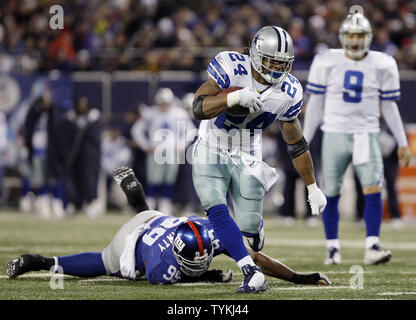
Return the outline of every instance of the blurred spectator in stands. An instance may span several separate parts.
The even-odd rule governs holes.
[[[134,70],[140,67],[145,59],[145,70],[159,71],[154,62],[150,63],[148,54],[156,52],[157,58],[163,56],[154,48],[165,50],[170,47],[180,51],[182,47],[188,48],[193,58],[187,56],[188,62],[183,66],[196,71],[195,63],[207,56],[213,56],[204,48],[223,46],[233,50],[244,47],[253,32],[263,25],[278,25],[288,30],[295,42],[298,57],[295,63],[296,70],[307,69],[312,59],[307,54],[316,52],[317,46],[324,43],[330,47],[339,46],[338,35],[339,25],[351,5],[338,0],[290,1],[183,1],[177,2],[152,0],[130,1],[125,0],[81,1],[60,0],[65,9],[65,30],[59,31],[50,29],[48,24],[50,3],[46,1],[14,1],[0,2],[2,16],[0,22],[0,45],[14,58],[21,55],[23,62],[16,65],[18,73],[24,69],[30,72],[58,67],[67,70],[74,66],[77,53],[82,50],[86,50],[90,53],[94,68],[113,71],[120,54],[125,59],[126,49],[134,48],[134,58],[140,56],[140,60],[132,60]],[[383,32],[388,33],[387,37],[397,49],[396,57],[400,68],[416,68],[415,38],[416,26],[415,3],[410,1],[375,0],[361,3],[373,26],[374,38],[386,38]],[[174,63],[175,55],[168,55],[166,60],[162,62],[164,68]],[[378,29],[384,30],[379,36]],[[65,51],[58,54],[59,48]]]
[[[66,148],[65,168],[66,172],[66,191],[68,203],[68,213],[73,214],[75,208],[82,208],[88,217],[94,219],[104,211],[97,199],[97,191],[100,168],[101,150],[101,114],[99,110],[92,107],[86,97],[82,97],[77,100],[74,109],[68,110],[65,116],[65,120],[60,128],[63,144]]]
[[[92,71],[93,69],[91,62],[91,57],[90,52],[84,49],[77,52],[76,63],[74,67],[74,70],[77,71]]]
[[[15,60],[12,55],[7,54],[7,52],[3,49],[0,46],[0,73],[10,73],[13,69],[15,64]]]
[[[308,68],[310,61],[313,57],[313,53],[311,49],[312,44],[310,38],[304,34],[304,21],[300,18],[294,18],[290,23],[288,31],[293,41],[294,49],[296,53],[296,58],[294,64],[294,68],[297,69],[303,70]]]
[[[49,91],[44,91],[41,97],[34,102],[30,107],[27,113],[23,127],[23,132],[25,144],[28,151],[29,174],[26,178],[26,183],[29,184],[25,189],[27,193],[23,195],[22,202],[23,208],[28,206],[23,203],[30,201],[28,191],[32,190],[35,196],[34,210],[40,217],[48,219],[53,215],[57,218],[61,219],[65,217],[64,206],[63,163],[63,155],[59,138],[55,131],[61,120],[61,116],[60,107],[53,102],[51,92]]]
[[[141,110],[142,117],[135,123],[131,130],[132,137],[138,146],[147,154],[146,159],[147,186],[146,191],[148,204],[151,209],[157,209],[171,215],[173,214],[173,188],[177,178],[180,162],[184,154],[186,146],[185,142],[186,134],[186,128],[190,127],[191,123],[188,113],[182,108],[176,105],[175,97],[171,89],[167,88],[160,88],[155,95],[155,99],[156,105]]]
[[[397,46],[390,40],[388,30],[385,28],[380,28],[377,32],[375,36],[375,38],[371,45],[371,50],[379,51],[384,52],[394,57],[396,57],[398,50]]]

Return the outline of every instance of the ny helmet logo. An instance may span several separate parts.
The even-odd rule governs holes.
[[[175,246],[178,250],[178,252],[181,252],[185,246],[185,244],[180,237],[179,233],[174,240],[174,244]]]

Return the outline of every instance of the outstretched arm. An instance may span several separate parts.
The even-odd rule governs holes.
[[[266,275],[294,283],[299,284],[332,284],[328,277],[324,274],[319,273],[301,274],[294,271],[282,263],[277,260],[272,258],[261,252],[255,252],[247,247],[248,252],[257,266],[259,266]]]

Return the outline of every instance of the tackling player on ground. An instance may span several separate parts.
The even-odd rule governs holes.
[[[213,257],[223,253],[229,255],[216,236],[211,224],[207,219],[197,216],[176,218],[154,210],[149,210],[141,184],[134,175],[133,170],[125,166],[114,170],[114,178],[120,185],[125,194],[130,205],[139,213],[121,227],[110,244],[101,252],[85,252],[72,255],[49,258],[31,254],[26,254],[7,263],[7,274],[12,279],[27,272],[62,268],[64,274],[82,277],[94,277],[108,275],[137,280],[144,275],[152,284],[171,284],[179,282],[190,282],[203,281],[224,283],[232,280],[232,273],[228,270],[225,274],[220,270],[208,270]],[[332,284],[327,276],[320,273],[300,274],[295,272],[278,261],[262,253],[252,251],[248,249],[252,258],[263,270],[267,275],[298,284]]]
[[[319,215],[326,206],[326,198],[316,185],[313,162],[297,118],[302,106],[302,88],[298,80],[289,73],[294,59],[293,41],[286,31],[276,26],[266,26],[255,34],[248,51],[243,54],[232,51],[221,52],[212,60],[207,69],[209,78],[196,92],[193,107],[194,117],[201,121],[193,155],[193,180],[196,192],[220,241],[243,272],[245,279],[238,292],[254,292],[267,290],[267,283],[261,271],[255,264],[244,244],[241,233],[247,238],[250,246],[254,251],[260,251],[264,243],[264,234],[262,214],[263,197],[277,179],[275,171],[261,160],[261,134],[275,119],[279,119],[282,132],[295,168],[308,187],[309,199],[313,215]],[[234,222],[227,206],[227,192],[230,196],[236,219]],[[240,89],[226,94],[221,94],[223,90],[236,87]]]
[[[383,174],[383,163],[379,140],[380,106],[382,115],[398,143],[398,156],[403,166],[408,166],[410,154],[405,133],[396,101],[400,99],[400,86],[398,69],[395,59],[384,53],[369,50],[372,34],[370,23],[360,12],[348,15],[341,25],[339,36],[343,49],[331,49],[315,56],[309,74],[307,89],[311,94],[305,114],[304,133],[306,140],[310,143],[323,117],[322,169],[324,181],[323,185],[328,204],[323,214],[328,253],[325,264],[337,264],[341,263],[340,244],[338,238],[338,226],[339,218],[338,205],[344,173],[351,162],[360,180],[365,198],[364,218],[366,225],[366,235],[364,264],[376,264],[389,261],[391,255],[390,251],[380,248],[379,241],[380,229],[382,221],[382,204],[381,193]]]

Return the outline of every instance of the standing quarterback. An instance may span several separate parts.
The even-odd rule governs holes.
[[[288,33],[279,27],[267,26],[258,31],[255,35],[248,51],[242,54],[234,51],[221,52],[212,60],[207,69],[209,78],[196,92],[193,104],[193,112],[196,119],[202,120],[199,129],[198,138],[194,146],[193,159],[193,181],[196,192],[220,241],[244,273],[244,281],[237,291],[241,293],[265,291],[268,286],[262,271],[255,265],[244,245],[242,234],[246,237],[251,248],[255,251],[260,251],[264,243],[264,234],[262,214],[262,201],[265,194],[277,179],[276,172],[261,160],[261,132],[276,119],[280,120],[281,130],[296,169],[308,187],[308,194],[313,214],[318,215],[322,212],[326,204],[325,196],[316,185],[313,162],[299,122],[297,118],[302,106],[302,88],[298,80],[289,74],[294,60],[294,52],[292,40]],[[227,204],[227,192],[231,199],[236,220],[231,217]]]
[[[408,166],[410,154],[404,129],[396,102],[400,97],[400,88],[398,68],[394,58],[384,53],[369,50],[372,34],[370,23],[360,12],[348,15],[341,25],[339,36],[343,49],[331,49],[315,56],[310,71],[306,88],[311,94],[305,115],[304,134],[306,140],[310,143],[323,116],[322,168],[323,172],[323,185],[328,204],[323,214],[323,219],[327,242],[328,255],[324,264],[337,264],[341,262],[340,246],[338,238],[338,228],[339,216],[338,207],[343,177],[348,165],[352,162],[353,167],[359,178],[365,198],[364,218],[366,225],[365,264],[376,264],[390,261],[391,252],[380,248],[379,239],[382,216],[381,188],[383,176],[383,163],[379,140],[380,105],[384,119],[398,142],[398,156],[403,166]]]

